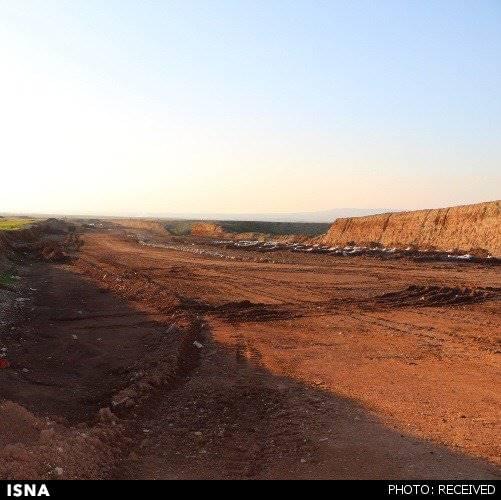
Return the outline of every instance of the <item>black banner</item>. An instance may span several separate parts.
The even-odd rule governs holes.
[[[307,482],[281,481],[282,494],[287,494],[288,482],[294,489],[291,493],[299,493],[296,487],[305,485],[310,496],[318,485],[320,495],[325,495],[325,486],[328,486],[329,497],[341,494],[347,498],[363,494],[365,499],[381,497],[388,498],[435,497],[442,498],[459,496],[471,498],[476,497],[499,498],[498,481],[442,481],[438,480],[428,481],[419,480],[403,481],[347,481],[315,481]],[[168,481],[54,481],[0,481],[0,498],[24,498],[28,497],[47,498],[70,498],[74,495],[81,497],[101,495],[110,496],[124,495],[129,498],[145,498],[161,496],[169,496]],[[219,481],[184,481],[183,487],[194,488],[203,487],[203,495],[210,493],[211,485],[215,488],[214,493],[220,494],[221,488],[226,486],[229,492],[239,481],[226,481],[224,485]],[[265,484],[269,485],[270,481],[248,481],[245,487],[246,492],[251,494]],[[237,495],[242,490],[234,490]]]

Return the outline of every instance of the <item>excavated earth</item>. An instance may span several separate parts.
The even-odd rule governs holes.
[[[500,478],[499,389],[500,267],[481,263],[376,259],[365,256],[342,257],[277,250],[270,255],[247,249],[215,247],[203,238],[167,236],[155,225],[122,222],[122,226],[104,222],[81,225],[75,233],[60,235],[51,252],[43,252],[32,234],[29,246],[4,243],[15,282],[0,288],[0,478],[107,478],[148,479],[201,478]]]
[[[399,247],[410,245],[423,249],[434,248],[443,250],[454,249],[466,251],[484,250],[496,257],[501,257],[501,201],[496,201],[444,208],[382,214],[362,217],[342,218],[337,219],[326,234],[320,240],[326,244],[345,244],[351,241],[362,243],[375,242],[384,246]]]

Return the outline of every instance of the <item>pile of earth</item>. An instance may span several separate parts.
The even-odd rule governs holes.
[[[57,262],[63,262],[68,259],[73,251],[77,249],[80,244],[75,225],[62,220],[51,218],[22,229],[10,231],[0,231],[0,270],[3,270],[25,257],[29,257],[44,261]]]
[[[168,234],[166,230],[162,224],[158,222],[149,220],[132,218],[130,219],[112,219],[109,221],[116,225],[124,228],[133,229],[139,231],[144,231],[145,233],[152,234],[158,236],[165,236]]]
[[[283,244],[302,243],[310,240],[312,236],[305,234],[276,234],[252,231],[240,232],[234,232],[225,230],[223,226],[217,223],[199,222],[191,225],[191,236],[201,237],[205,237],[213,239],[220,239],[231,241],[248,241],[267,242],[272,241]]]

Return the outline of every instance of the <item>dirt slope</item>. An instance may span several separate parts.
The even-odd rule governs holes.
[[[435,247],[441,250],[457,249],[467,251],[476,248],[483,248],[495,256],[501,256],[501,214],[500,209],[501,201],[490,202],[446,208],[383,214],[371,216],[337,219],[333,224],[325,236],[321,239],[323,243],[335,245],[353,242],[360,244],[376,242],[386,246],[399,246],[414,245],[421,248]]]
[[[371,216],[344,218],[338,218],[324,235],[314,237],[306,235],[282,234],[269,234],[257,232],[227,232],[221,224],[202,222],[194,223],[191,229],[192,236],[220,239],[237,240],[274,241],[282,243],[318,243],[326,245],[344,245],[351,243],[362,245],[377,243],[387,247],[402,247],[413,246],[420,250],[433,248],[443,251],[458,250],[468,252],[482,249],[497,257],[501,257],[501,201],[490,202],[446,208],[381,214]],[[130,226],[130,221],[126,223]]]
[[[127,228],[139,230],[146,231],[151,234],[161,236],[165,236],[168,234],[164,227],[161,223],[155,221],[140,219],[131,218],[129,219],[113,219],[112,222],[117,225]]]
[[[3,272],[7,269],[12,266],[12,261],[18,262],[19,259],[28,255],[45,260],[61,260],[65,255],[62,247],[70,247],[74,249],[76,242],[74,233],[75,227],[65,221],[56,219],[49,219],[38,223],[23,229],[16,230],[0,231],[0,272]]]
[[[214,223],[200,222],[201,223],[196,223],[192,226],[191,230],[191,234],[194,236],[214,237],[218,238],[226,236],[226,234],[223,229],[220,225]]]

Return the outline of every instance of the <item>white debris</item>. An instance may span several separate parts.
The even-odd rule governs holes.
[[[199,349],[203,348],[203,344],[199,343],[201,342],[195,341],[194,340],[193,345]]]
[[[469,260],[473,258],[474,257],[470,254],[458,255],[449,254],[448,253],[447,258],[454,259],[465,260]]]

